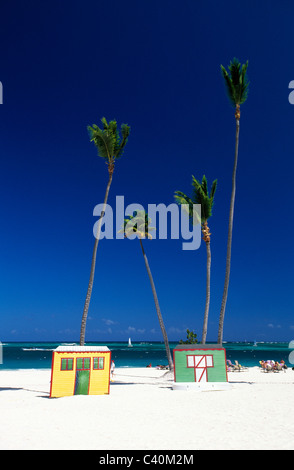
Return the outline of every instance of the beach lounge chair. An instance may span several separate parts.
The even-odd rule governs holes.
[[[227,362],[227,368],[228,368],[227,370],[231,372],[239,370],[238,367],[231,362],[232,361],[228,359]]]
[[[263,372],[267,372],[267,373],[271,371],[273,371],[273,365],[269,362],[271,361],[260,361],[261,369],[262,367]]]
[[[248,367],[243,366],[240,364],[239,363],[237,360],[235,360],[235,364],[239,371],[243,370],[243,371],[248,369]]]
[[[269,371],[270,370],[273,372],[279,372],[276,366],[276,362],[272,360],[268,360],[267,363],[269,367]]]
[[[261,370],[264,372],[268,372],[269,370],[268,371],[269,365],[263,360],[261,361],[259,361],[260,367],[261,365]]]
[[[284,371],[285,373],[288,367],[286,366],[288,365],[286,365],[284,360],[281,360],[280,363],[281,366]]]
[[[278,372],[282,371],[286,372],[282,364],[281,364],[277,362],[276,361],[273,367],[274,372]]]

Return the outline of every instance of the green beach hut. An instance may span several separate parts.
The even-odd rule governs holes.
[[[227,376],[226,359],[226,352],[222,345],[216,344],[191,344],[193,345],[180,344],[173,350],[174,360],[174,388],[177,389],[183,388],[188,389],[188,388],[211,389],[222,388],[220,384],[227,384],[228,380]]]

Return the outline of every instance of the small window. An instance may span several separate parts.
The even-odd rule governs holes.
[[[77,358],[76,362],[77,370],[90,370],[90,358]]]
[[[97,370],[101,370],[104,369],[104,357],[95,357],[94,360],[93,369]]]
[[[87,370],[91,369],[90,368],[90,358],[84,358],[84,366],[83,368]]]
[[[73,370],[73,359],[71,358],[62,358],[61,361],[61,370],[64,371],[69,370]]]
[[[194,356],[188,355],[187,357],[188,367],[194,367]]]
[[[213,357],[211,355],[207,355],[209,356],[206,356],[206,359],[207,367],[213,367]]]

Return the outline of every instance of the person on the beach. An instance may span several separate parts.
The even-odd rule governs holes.
[[[113,360],[112,359],[111,366],[111,381],[115,380],[114,379],[114,376],[115,364]]]

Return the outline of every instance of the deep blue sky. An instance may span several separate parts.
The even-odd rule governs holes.
[[[86,125],[100,122],[101,116],[131,125],[131,134],[123,157],[116,166],[109,201],[113,205],[116,195],[124,195],[126,203],[172,203],[175,189],[191,193],[191,174],[200,179],[204,173],[210,183],[217,177],[218,183],[213,216],[210,221],[212,261],[211,302],[207,339],[215,342],[224,280],[227,234],[235,133],[234,112],[227,99],[220,71],[220,64],[227,66],[234,55],[242,62],[249,60],[250,94],[242,108],[230,285],[224,332],[224,340],[291,340],[294,336],[293,298],[293,152],[294,106],[288,103],[288,84],[294,77],[293,0],[246,2],[208,0],[156,1],[134,0],[36,1],[1,2],[0,55],[0,80],[3,85],[4,104],[0,106],[1,191],[0,341],[78,340],[82,313],[88,281],[93,243],[94,206],[103,201],[108,176],[105,164],[89,141]],[[149,282],[138,241],[102,240],[99,245],[95,280],[86,335],[87,341],[135,340],[162,340]],[[186,328],[194,329],[201,338],[205,300],[206,252],[204,243],[198,251],[182,251],[178,240],[154,240],[145,242],[169,339],[176,341],[184,337]]]

